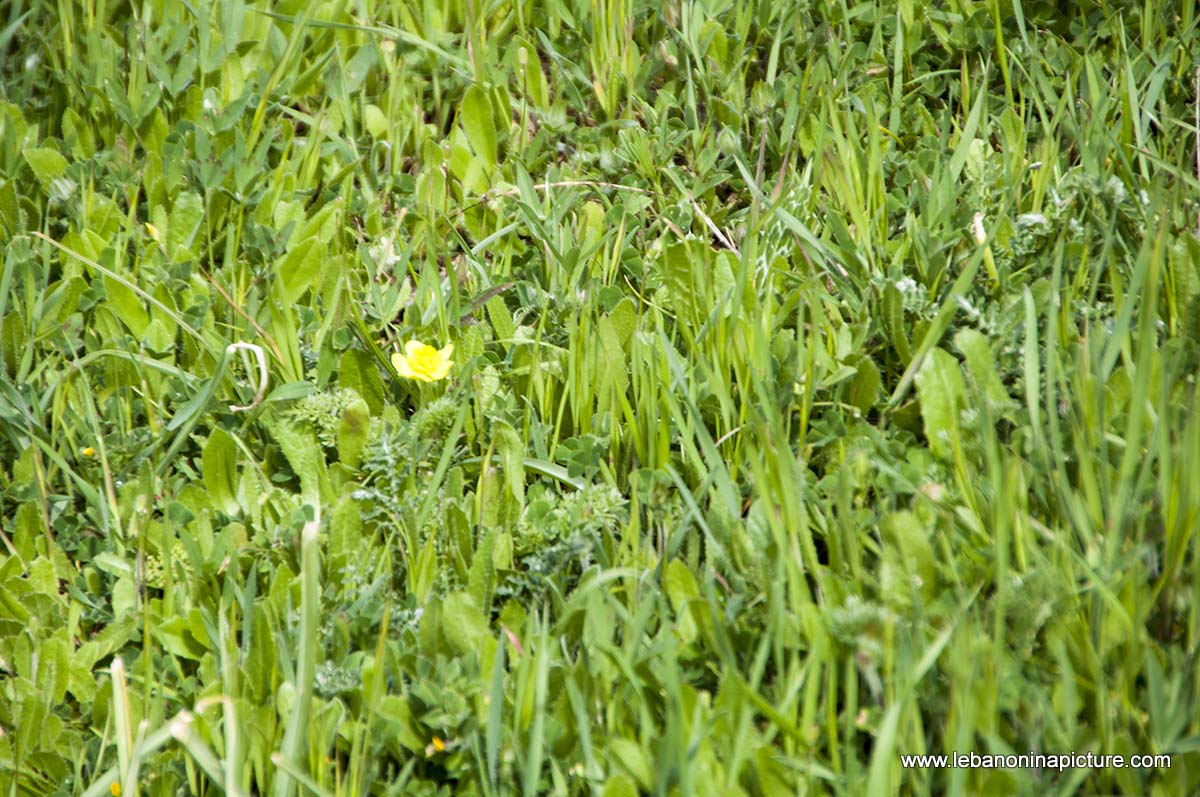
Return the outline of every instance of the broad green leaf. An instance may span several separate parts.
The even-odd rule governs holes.
[[[152,634],[154,639],[168,652],[178,657],[198,661],[204,656],[206,649],[191,636],[186,619],[180,616],[175,616],[160,622],[152,626]]]
[[[629,371],[620,335],[609,316],[602,316],[597,323],[597,333],[599,338],[601,354],[595,361],[596,370],[595,381],[599,387],[598,394],[605,395],[604,391],[611,386],[618,394],[624,393],[628,385]]]
[[[200,196],[191,192],[183,192],[175,198],[169,218],[167,232],[167,251],[172,263],[195,259],[194,242],[204,217],[204,204]]]
[[[302,381],[282,384],[271,391],[264,400],[264,404],[280,401],[290,401],[306,397],[316,392],[316,387],[312,382]]]
[[[123,576],[113,585],[111,599],[114,616],[124,616],[133,612],[136,606],[137,590],[132,578]]]
[[[382,718],[390,723],[389,731],[394,734],[397,741],[411,752],[423,754],[428,741],[422,737],[419,731],[419,727],[413,718],[411,709],[406,698],[399,695],[386,695],[377,703],[370,707]]]
[[[234,439],[218,425],[212,431],[202,450],[201,467],[204,484],[214,506],[227,514],[232,515],[238,511],[237,493],[237,465],[239,457],[239,451]]]
[[[972,378],[992,406],[998,409],[1006,408],[1014,403],[997,374],[990,344],[984,334],[972,329],[964,329],[956,334],[954,340],[955,345],[964,356]]]
[[[638,797],[639,793],[637,786],[626,774],[618,773],[610,776],[605,783],[604,788],[602,793],[602,797]]]
[[[376,139],[386,139],[390,126],[387,118],[383,111],[378,107],[369,103],[364,109],[364,123],[371,136]]]
[[[103,280],[105,295],[112,310],[121,321],[137,339],[143,338],[150,321],[149,315],[138,294],[122,282],[105,276]]]
[[[931,530],[912,513],[907,510],[890,514],[883,519],[880,526],[885,546],[900,553],[905,573],[910,584],[919,583],[921,593],[929,601],[939,593],[938,575],[936,558],[930,538]]]
[[[542,68],[537,49],[525,40],[519,40],[517,46],[516,68],[518,73],[518,78],[521,82],[520,89],[535,107],[544,110],[549,103],[549,90],[545,75]],[[524,64],[522,69],[522,60]]]
[[[540,459],[532,458],[524,458],[524,466],[528,469],[549,477],[553,478],[578,490],[584,489],[586,483],[579,479],[572,477],[567,469],[555,463]]]
[[[38,147],[24,149],[23,154],[43,189],[48,192],[52,190],[54,181],[60,179],[64,176],[69,165],[67,159],[54,149]]]
[[[324,248],[315,236],[302,241],[285,256],[278,267],[282,297],[287,304],[293,304],[310,288],[320,272],[322,256]]]
[[[382,412],[385,400],[383,383],[379,371],[379,365],[372,355],[360,349],[350,349],[343,354],[339,362],[338,371],[338,387],[353,389],[366,403],[371,414],[375,416]]]
[[[483,641],[490,636],[487,622],[482,612],[470,594],[459,591],[451,594],[443,601],[441,610],[442,632],[450,646],[461,655],[480,649]]]
[[[87,290],[88,284],[81,276],[74,276],[57,283],[44,300],[42,311],[43,315],[41,322],[38,326],[38,337],[42,336],[65,322],[70,315],[78,310],[79,297]]]
[[[664,571],[663,584],[676,615],[676,629],[683,643],[687,645],[695,640],[698,630],[697,625],[691,610],[691,601],[699,597],[699,591],[693,575],[684,563],[677,559],[672,559]]]
[[[503,421],[496,421],[494,428],[496,450],[501,459],[506,484],[511,494],[519,504],[524,504],[525,494],[524,449],[520,436],[510,425]]]
[[[120,577],[133,577],[133,568],[132,564],[119,556],[109,552],[103,552],[93,557],[92,562],[94,566],[107,573]]]
[[[436,577],[437,560],[434,537],[431,535],[424,546],[417,552],[410,580],[410,590],[419,603],[424,603],[432,588]]]
[[[460,111],[463,129],[475,153],[484,158],[488,165],[493,167],[498,163],[497,139],[491,104],[485,91],[474,84],[466,92]]]
[[[614,758],[629,774],[633,776],[641,787],[648,792],[653,789],[654,781],[654,773],[650,757],[642,747],[632,740],[624,738],[615,738],[610,743],[610,750]]]
[[[959,413],[965,402],[965,384],[958,364],[954,357],[940,348],[934,348],[929,353],[916,376],[917,389],[926,436],[934,454],[945,461],[953,460],[960,436]]]

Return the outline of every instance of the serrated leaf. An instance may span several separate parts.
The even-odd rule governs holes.
[[[502,296],[495,296],[487,301],[486,306],[488,316],[496,332],[497,337],[507,349],[512,344],[512,340],[515,334],[515,325]]]
[[[337,436],[338,460],[349,468],[357,469],[361,461],[362,453],[367,441],[370,429],[370,411],[366,402],[359,397],[345,408],[339,421]]]
[[[175,339],[174,334],[160,318],[153,318],[145,329],[143,339],[147,348],[151,351],[158,353],[166,353],[174,347]]]
[[[356,555],[362,553],[363,543],[361,535],[361,511],[358,501],[349,496],[343,496],[334,507],[330,517],[328,548],[329,556],[329,573],[340,574]]]
[[[895,285],[889,282],[885,288],[882,303],[881,321],[885,334],[900,358],[902,363],[906,366],[912,361],[912,352],[904,325],[904,304],[903,295]]]
[[[305,503],[315,508],[320,506],[322,497],[330,492],[326,466],[322,448],[313,432],[277,415],[270,415],[265,418],[270,434],[279,445],[292,469],[300,479],[302,498]]]
[[[623,297],[608,315],[613,328],[616,332],[622,347],[628,350],[632,336],[637,327],[638,319],[635,303],[628,297]]]
[[[879,369],[869,357],[864,357],[858,364],[854,378],[850,384],[848,402],[865,414],[869,412],[879,398],[882,381]]]
[[[473,554],[468,576],[468,591],[478,606],[490,606],[495,567],[494,550],[496,546],[498,530],[493,528],[485,531]]]
[[[23,229],[16,191],[12,180],[0,182],[0,242],[5,241],[19,230]]]

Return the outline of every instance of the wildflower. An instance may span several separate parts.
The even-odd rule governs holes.
[[[145,222],[145,227],[151,238],[156,242],[160,242],[160,233],[156,226],[149,222]]]
[[[435,735],[433,736],[429,745],[428,744],[425,751],[427,757],[431,757],[435,754],[445,752],[448,746],[446,741]]]
[[[454,348],[452,342],[439,350],[418,341],[410,341],[406,344],[404,353],[393,353],[391,362],[401,376],[425,382],[437,381],[446,377],[453,363],[451,356]]]
[[[89,458],[95,456],[95,449],[89,446],[85,448],[81,451],[82,455]]]
[[[110,793],[115,797],[119,797],[122,793],[122,789],[120,783],[115,780],[110,786]]]

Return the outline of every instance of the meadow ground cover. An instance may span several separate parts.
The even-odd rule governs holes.
[[[213,0],[8,0],[0,19],[0,794],[461,795],[1188,795],[1200,793],[1200,602],[1200,226],[1200,38],[1196,2],[668,0]],[[1157,767],[903,767],[904,754],[1170,755]]]

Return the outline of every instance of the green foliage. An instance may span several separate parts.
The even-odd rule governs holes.
[[[1190,794],[1199,791],[1200,499],[1200,282],[1194,116],[1200,44],[1195,4],[999,2],[602,2],[126,3],[29,2],[0,11],[0,793],[7,794],[176,794],[661,795]],[[902,753],[1170,754],[1171,767],[1052,771],[902,768]],[[411,340],[454,349],[450,377],[430,384],[400,378],[390,358]]]

